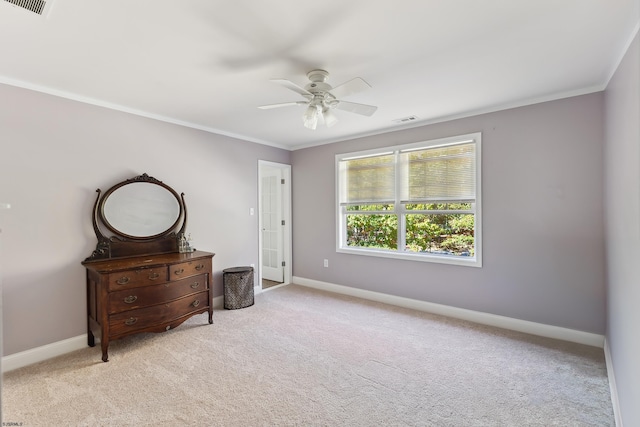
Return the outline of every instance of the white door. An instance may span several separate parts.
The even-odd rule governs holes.
[[[261,177],[261,188],[262,198],[261,202],[262,244],[262,278],[281,283],[283,282],[284,271],[283,260],[283,238],[284,232],[282,194],[282,174],[280,169],[265,166],[262,170]]]

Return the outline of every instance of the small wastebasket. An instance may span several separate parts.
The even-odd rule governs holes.
[[[223,271],[224,299],[224,309],[238,309],[247,307],[254,304],[254,288],[253,267],[244,266],[225,269]]]

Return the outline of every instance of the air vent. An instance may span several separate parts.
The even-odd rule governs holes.
[[[416,116],[409,116],[402,118],[393,120],[394,123],[398,124],[402,124],[414,121],[418,119],[418,117]]]
[[[40,15],[43,15],[47,1],[41,0],[3,0],[6,2],[22,8]]]

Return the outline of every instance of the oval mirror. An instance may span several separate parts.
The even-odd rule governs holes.
[[[120,186],[114,187],[105,194],[101,204],[101,219],[107,228],[117,234],[136,239],[148,239],[157,237],[169,232],[178,225],[182,212],[182,206],[178,195],[169,187],[159,182],[127,182]]]

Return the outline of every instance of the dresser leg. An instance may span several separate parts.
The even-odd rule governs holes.
[[[102,352],[102,360],[103,362],[107,362],[108,360],[108,339],[107,342],[104,342],[104,340],[101,344]]]
[[[213,315],[212,309],[210,309],[209,312],[208,323],[211,324],[213,323],[212,315]]]
[[[89,330],[88,333],[88,346],[90,347],[94,347],[95,345],[95,338],[91,330]]]

